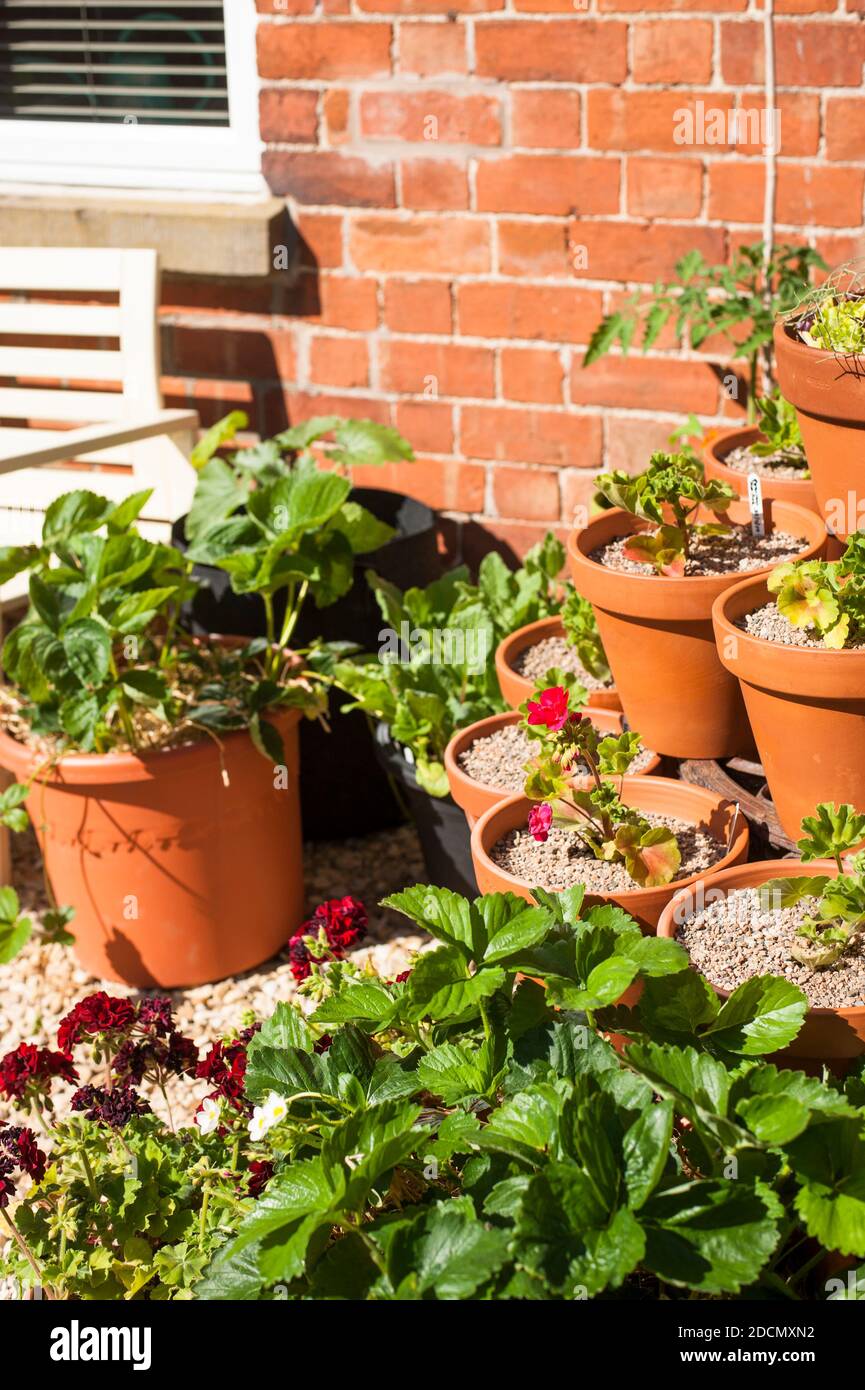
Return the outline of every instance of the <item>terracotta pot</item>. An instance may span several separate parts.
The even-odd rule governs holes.
[[[738,682],[721,665],[714,644],[711,616],[714,599],[737,582],[737,575],[676,578],[625,573],[601,566],[589,557],[596,548],[639,529],[632,516],[619,508],[603,512],[569,537],[567,554],[576,587],[591,601],[629,726],[639,731],[646,744],[663,755],[699,759],[722,758],[754,752]],[[765,504],[767,529],[779,528],[806,539],[799,558],[813,558],[824,554],[827,536],[820,516],[792,503],[770,501]],[[729,518],[740,524],[749,520],[748,504],[744,500],[731,503]]]
[[[819,508],[830,530],[842,538],[865,525],[865,357],[841,356],[800,343],[779,321],[774,330],[774,346],[780,392],[795,406]]]
[[[303,914],[302,845],[298,790],[298,710],[271,714],[284,738],[287,763],[287,787],[276,787],[273,765],[256,751],[246,731],[223,737],[223,763],[229,784],[223,782],[219,750],[210,738],[183,747],[144,754],[74,754],[63,757],[49,776],[36,781],[26,802],[57,902],[76,907],[72,930],[80,963],[90,974],[143,988],[195,986],[247,970],[275,955],[286,943]],[[0,731],[0,764],[23,782],[37,761],[23,745]]]
[[[495,655],[495,665],[503,700],[515,710],[534,692],[535,682],[519,674],[515,668],[516,661],[526,649],[549,637],[564,637],[564,628],[559,617],[549,617],[525,626],[512,633],[498,645]],[[607,689],[589,692],[588,707],[595,708],[622,710],[617,690],[611,687]]]
[[[719,431],[704,441],[701,455],[706,476],[729,484],[743,497],[747,496],[747,473],[727,466],[724,461],[727,455],[737,448],[747,447],[764,438],[757,426],[740,427]],[[774,476],[770,473],[760,473],[760,480],[763,499],[792,502],[819,513],[815,490],[812,479],[795,479]]]
[[[704,789],[678,780],[646,776],[623,778],[622,801],[642,811],[672,816],[688,823],[706,826],[726,845],[736,812],[734,803]],[[472,855],[480,893],[508,890],[532,902],[531,885],[497,867],[490,857],[491,848],[510,830],[526,827],[532,802],[520,793],[509,797],[488,809],[476,822],[471,837]],[[614,902],[632,915],[647,930],[655,930],[663,908],[679,889],[697,881],[703,874],[681,879],[663,887],[631,889],[606,895],[586,894],[586,903]],[[731,848],[718,862],[719,869],[745,861],[748,852],[749,830],[744,816],[739,813]]]
[[[834,861],[817,860],[806,863],[795,859],[754,861],[705,875],[698,883],[685,887],[672,898],[661,915],[657,930],[659,936],[674,937],[678,928],[702,905],[720,900],[733,890],[757,887],[773,878],[807,876],[826,873],[834,877],[838,873]],[[821,1061],[853,1058],[865,1051],[865,1007],[838,1009],[817,1007],[809,1009],[800,1033],[780,1055]],[[714,986],[720,997],[727,998],[729,992]]]
[[[444,762],[453,799],[463,810],[470,826],[490,807],[512,794],[509,790],[471,778],[461,768],[459,758],[473,742],[502,728],[519,723],[522,717],[519,711],[513,710],[477,721],[454,735],[445,751]],[[587,711],[596,728],[604,734],[619,734],[622,730],[622,716],[617,711],[591,709]],[[656,753],[642,772],[633,775],[644,776],[655,772],[662,761]],[[575,779],[581,785],[589,785],[590,778]]]
[[[738,584],[717,599],[713,611],[718,653],[727,670],[739,680],[770,792],[785,833],[795,840],[801,835],[801,821],[822,801],[847,802],[865,810],[865,650],[834,651],[821,647],[799,647],[770,642],[747,634],[735,624],[737,619],[773,600],[762,578],[750,578]]]

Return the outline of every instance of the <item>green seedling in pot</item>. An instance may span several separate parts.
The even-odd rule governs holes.
[[[759,893],[764,910],[792,907],[805,899],[816,899],[817,905],[814,914],[806,918],[797,933],[797,940],[791,947],[792,958],[816,971],[835,965],[865,929],[865,852],[858,848],[865,840],[865,816],[848,804],[840,805],[820,803],[814,817],[806,817],[801,824],[805,836],[798,843],[801,858],[806,861],[834,858],[838,869],[837,877],[822,875],[772,879],[763,885]],[[845,867],[844,855],[851,855]]]
[[[626,538],[625,556],[634,562],[652,565],[659,575],[683,577],[694,538],[698,536],[723,536],[731,534],[729,525],[721,521],[699,524],[694,518],[701,505],[720,517],[738,496],[731,486],[723,482],[705,478],[702,463],[685,453],[671,454],[655,451],[644,471],[633,476],[619,469],[598,475],[596,485],[601,498],[611,506],[622,508],[641,521],[654,523],[656,530],[640,530]]]
[[[865,630],[865,533],[857,532],[849,537],[844,555],[837,561],[817,560],[785,563],[773,569],[767,581],[769,592],[775,594],[779,612],[797,629],[819,632],[827,649],[841,650],[860,641]]]
[[[827,293],[821,296],[819,290],[815,308],[797,320],[796,325],[799,338],[809,346],[820,348],[842,355],[859,355],[865,352],[865,296],[840,293]]]
[[[529,814],[529,831],[538,842],[545,842],[552,825],[577,834],[598,860],[623,864],[631,878],[641,887],[654,887],[669,883],[679,868],[681,857],[675,834],[665,826],[652,826],[639,812],[623,803],[613,778],[623,776],[640,750],[640,736],[630,731],[616,736],[602,736],[590,720],[571,707],[571,697],[565,688],[558,686],[537,691],[538,698],[527,700],[520,728],[540,745],[537,756],[527,765],[526,796],[538,803]],[[577,763],[584,762],[593,783],[588,790],[580,790],[571,781]]]
[[[569,584],[567,595],[561,610],[561,619],[568,644],[573,647],[584,670],[600,681],[608,682],[612,676],[598,629],[592,605]],[[559,682],[547,681],[547,685]]]
[[[750,445],[750,452],[757,457],[770,457],[779,463],[801,466],[803,470],[801,476],[806,479],[810,474],[805,466],[805,454],[797,415],[794,407],[777,391],[770,396],[760,397],[755,401],[759,426],[764,438]]]

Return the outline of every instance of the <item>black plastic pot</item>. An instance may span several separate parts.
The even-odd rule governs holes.
[[[338,839],[398,824],[404,818],[376,756],[367,718],[360,712],[342,715],[339,708],[349,698],[336,692],[330,698],[329,734],[315,721],[303,720],[300,731],[301,764],[300,785],[304,836],[310,839]],[[318,610],[312,602],[306,605],[293,637],[294,645],[305,646],[318,636],[326,640],[350,640],[364,650],[378,650],[383,619],[363,573],[370,568],[399,587],[424,586],[441,575],[443,568],[437,545],[436,514],[424,504],[400,493],[374,488],[354,488],[351,497],[397,531],[383,548],[355,557],[355,581],[350,591],[333,605]],[[196,564],[192,573],[202,586],[186,610],[186,623],[198,635],[214,633],[253,637],[265,634],[264,607],[258,595],[234,595],[227,573],[213,566]],[[186,547],[184,516],[172,525],[172,543],[183,551]],[[278,627],[284,612],[284,595],[277,594],[274,608]]]
[[[464,813],[449,795],[443,798],[432,797],[419,786],[414,769],[403,748],[392,740],[388,726],[380,723],[375,728],[375,751],[383,769],[393,778],[406,802],[418,832],[429,881],[437,886],[444,887],[471,898],[479,895],[470,850],[470,833]]]

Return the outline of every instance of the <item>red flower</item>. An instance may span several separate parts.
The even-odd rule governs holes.
[[[312,965],[322,963],[327,957],[315,956],[305,944],[304,937],[316,938],[323,928],[330,949],[336,959],[342,959],[345,952],[366,937],[368,920],[365,907],[359,900],[347,895],[340,899],[327,900],[318,906],[310,919],[301,924],[293,934],[289,942],[289,956],[293,976],[298,983],[308,978]]]
[[[87,1119],[100,1122],[116,1129],[124,1127],[134,1116],[150,1113],[151,1107],[131,1086],[121,1085],[110,1088],[89,1085],[79,1089],[72,1098],[71,1109],[77,1112],[84,1112]]]
[[[528,827],[533,838],[537,841],[543,843],[548,839],[548,834],[552,819],[552,808],[547,802],[532,806],[529,814]]]
[[[410,968],[398,974],[392,982],[394,984],[400,984],[405,982],[412,974],[412,969]]]
[[[166,1036],[174,1031],[173,1012],[171,1000],[166,996],[145,997],[139,1002],[137,1014],[137,1021],[140,1026],[152,1032],[157,1036]]]
[[[333,1036],[329,1034],[325,1033],[314,1043],[314,1053],[320,1055],[326,1053],[331,1047],[333,1040]]]
[[[208,1080],[215,1088],[213,1095],[223,1097],[237,1110],[243,1109],[243,1093],[246,1065],[246,1050],[244,1044],[239,1042],[217,1042],[212,1045],[205,1058],[197,1063],[195,1074],[196,1078]]]
[[[248,1191],[250,1196],[258,1197],[272,1177],[274,1172],[274,1166],[272,1162],[261,1160],[251,1160],[249,1164],[249,1176]]]
[[[62,1052],[67,1052],[85,1036],[128,1030],[135,1021],[136,1013],[134,1006],[128,999],[109,996],[103,991],[99,991],[80,1001],[61,1021],[58,1028],[58,1042]]]
[[[533,725],[545,725],[550,732],[558,732],[568,720],[569,713],[568,706],[569,699],[568,692],[561,686],[546,688],[541,694],[538,701],[528,700],[528,724]]]
[[[48,1093],[53,1078],[58,1077],[71,1082],[77,1081],[78,1075],[69,1056],[46,1048],[39,1048],[32,1044],[22,1043],[17,1049],[6,1054],[0,1061],[0,1091],[12,1098],[21,1100],[28,1093]]]
[[[6,1207],[15,1189],[10,1177],[16,1168],[24,1172],[35,1182],[41,1182],[46,1168],[46,1156],[39,1148],[34,1134],[28,1127],[12,1126],[0,1130],[0,1208]]]

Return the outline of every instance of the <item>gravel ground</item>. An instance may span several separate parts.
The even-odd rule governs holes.
[[[735,471],[744,473],[753,472],[766,477],[804,481],[808,475],[807,461],[803,452],[800,463],[791,463],[781,452],[763,456],[754,454],[750,446],[744,447],[740,446],[732,450],[723,457],[723,463]]]
[[[781,614],[774,602],[770,602],[762,607],[754,610],[740,618],[736,625],[749,634],[766,641],[790,646],[813,647],[825,649],[822,635],[815,630],[801,629],[793,626],[785,616]],[[865,650],[865,638],[860,634],[859,640],[847,643],[845,650]]]
[[[696,538],[692,545],[685,573],[692,576],[737,573],[745,573],[796,558],[805,547],[806,541],[782,531],[774,531],[762,538],[753,537],[749,526],[732,525],[732,535]],[[624,551],[629,537],[621,537],[593,551],[590,558],[596,562],[614,570],[637,575],[654,575],[655,571],[652,566],[634,561],[625,556]]]
[[[531,739],[516,725],[509,725],[475,740],[459,757],[459,766],[468,776],[485,784],[509,791],[521,791],[525,782],[524,764],[539,751],[537,742]],[[654,756],[650,749],[642,749],[631,764],[630,773],[636,773],[645,768]],[[575,773],[588,773],[588,767],[581,759],[575,766]]]
[[[612,689],[612,680],[602,681],[584,668],[578,658],[575,648],[570,645],[565,637],[548,637],[525,649],[516,659],[514,667],[518,674],[530,680],[541,680],[549,670],[557,668],[578,676],[588,691]]]
[[[431,940],[400,915],[376,905],[388,893],[426,879],[415,828],[408,826],[366,837],[336,842],[308,843],[305,847],[306,896],[309,913],[324,899],[349,893],[364,902],[369,915],[369,934],[364,944],[349,956],[358,963],[370,957],[381,974],[391,977],[408,967],[411,954]],[[55,1047],[57,1022],[80,998],[102,987],[113,995],[131,995],[136,992],[115,983],[96,980],[79,968],[72,949],[57,945],[45,945],[32,941],[8,966],[0,966],[0,1056],[24,1041]],[[289,999],[296,990],[286,953],[243,975],[192,989],[171,991],[180,1028],[201,1047],[239,1027],[243,1013],[250,1009],[260,1018],[269,1017],[278,1001]],[[45,906],[40,860],[35,840],[30,833],[13,838],[13,882],[21,897],[23,910],[36,919]],[[172,1078],[167,1089],[176,1121],[190,1122],[199,1102],[208,1089],[207,1083]],[[0,1123],[16,1112],[0,1098]],[[64,1111],[59,1086],[57,1112]],[[82,1084],[91,1079],[80,1066]]]
[[[620,892],[637,887],[622,865],[598,860],[584,847],[577,834],[559,827],[552,827],[546,842],[536,842],[527,830],[511,830],[493,846],[490,857],[496,865],[527,883],[555,891],[584,882],[588,891],[594,893]],[[674,818],[661,817],[646,813],[646,819],[653,825],[666,825],[676,833],[681,853],[681,864],[676,879],[687,877],[709,867],[724,855],[725,847],[705,830]]]
[[[678,937],[689,953],[693,964],[712,982],[729,991],[749,978],[765,974],[781,975],[800,987],[813,1007],[851,1007],[865,1005],[865,958],[860,947],[854,944],[834,966],[816,972],[790,958],[789,949],[799,925],[815,910],[814,899],[803,900],[792,908],[763,911],[760,906],[759,891],[753,888],[736,890],[697,913],[679,929]]]

